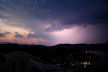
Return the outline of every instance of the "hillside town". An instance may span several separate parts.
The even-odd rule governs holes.
[[[39,55],[40,54],[36,53],[35,54],[25,51],[21,50],[17,50],[17,49],[13,51],[11,51],[7,50],[4,54],[3,51],[0,55],[0,72],[96,72],[95,69],[96,71],[95,67],[96,68],[95,64],[100,58],[100,56],[95,53],[92,49],[90,50],[87,48],[82,49],[78,50],[73,49],[73,52],[68,52],[70,51],[62,53],[63,52],[63,48],[59,53],[57,52],[59,48],[56,48],[58,49],[54,51],[54,48],[51,52],[53,53],[51,54],[47,52],[43,54],[43,53]],[[65,51],[67,50],[66,48]],[[13,44],[12,46],[14,46]],[[3,47],[2,45],[1,47]],[[41,47],[40,45],[39,47]]]

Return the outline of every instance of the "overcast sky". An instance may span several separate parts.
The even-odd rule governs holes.
[[[0,0],[0,42],[6,42],[30,44],[36,44],[49,45],[53,45],[63,43],[69,43],[73,44],[82,43],[100,43],[107,42],[108,40],[108,1],[106,0]]]

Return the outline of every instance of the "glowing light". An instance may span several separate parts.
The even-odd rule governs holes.
[[[89,66],[91,63],[89,60],[88,62]]]
[[[55,41],[57,42],[55,43],[75,43],[82,42],[83,41],[83,37],[85,37],[82,35],[86,35],[81,31],[80,30],[81,28],[77,26],[72,27],[74,28],[66,29],[59,31],[52,32],[52,35],[54,36],[52,36],[54,40]]]
[[[8,25],[3,23],[0,23],[0,29],[4,31],[11,32],[11,33],[18,32],[22,34],[26,33],[27,35],[29,32],[29,30],[25,28],[21,27],[17,27]]]
[[[87,62],[81,62],[82,65],[90,65],[92,63],[89,61]]]

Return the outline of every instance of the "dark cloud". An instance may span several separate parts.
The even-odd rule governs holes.
[[[28,38],[45,38],[46,40],[47,36],[45,35],[40,34],[40,35],[36,33],[34,34],[32,34],[31,31],[28,35]]]
[[[108,1],[106,0],[82,0],[84,1],[80,0],[58,0],[60,1],[55,0],[51,2],[50,0],[48,1],[47,2],[47,7],[46,6],[42,6],[41,5],[42,9],[46,9],[48,8],[51,9],[50,13],[47,14],[43,12],[44,13],[39,13],[39,14],[38,18],[42,19],[44,18],[45,20],[47,16],[47,20],[51,20],[52,21],[52,26],[46,30],[50,31],[59,30],[72,27],[74,25],[81,25],[86,24],[86,26],[92,24],[90,25],[101,24],[107,24],[108,22]],[[58,20],[61,24],[62,25],[58,24],[53,23],[54,20]],[[41,7],[40,10],[41,12]]]
[[[5,34],[12,34],[9,32],[5,32]]]
[[[6,7],[7,6],[13,9],[14,9],[15,13],[18,14],[19,14],[20,11],[21,16],[22,18],[22,16],[26,18],[32,18],[39,19],[43,21],[43,20],[50,21],[57,20],[61,22],[63,26],[64,25],[71,25],[78,24],[76,25],[87,24],[93,24],[101,22],[107,22],[108,20],[108,1],[106,0],[82,0],[84,1],[80,0],[52,0],[54,1],[50,0],[44,0],[45,4],[43,4],[42,0],[26,0],[28,1],[24,0],[23,1],[21,0],[12,0],[10,1],[0,0],[4,3],[6,3]],[[55,27],[54,25],[56,24],[52,25]],[[26,16],[23,16],[24,15]]]
[[[48,29],[47,27],[46,31],[57,31],[67,28],[71,28],[71,26],[70,25],[66,25],[64,24],[63,26],[63,23],[56,22],[52,22],[52,24]]]
[[[6,34],[0,33],[0,37],[4,37],[5,35]]]
[[[15,32],[15,37],[18,38],[23,38],[23,35],[18,33],[19,32]]]
[[[99,24],[105,23],[103,24],[108,23],[108,10],[105,12],[103,12],[99,14],[95,14],[91,21],[90,22],[94,24],[100,23]]]
[[[28,38],[36,38],[38,36],[35,34],[28,34]]]
[[[28,38],[37,38],[37,34],[32,34],[31,30],[28,35]]]
[[[10,32],[3,32],[5,33],[0,33],[0,37],[4,37],[8,34],[10,34]]]

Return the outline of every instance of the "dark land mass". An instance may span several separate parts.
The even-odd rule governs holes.
[[[108,41],[107,43],[99,44],[61,44],[53,46],[36,45],[34,45],[21,44],[5,43],[0,43],[0,62],[5,62],[5,61],[2,56],[3,54],[7,54],[17,51],[19,51],[28,53],[33,57],[31,58],[40,57],[35,60],[45,64],[55,64],[59,63],[60,64],[64,64],[63,66],[64,67],[66,66],[64,66],[65,64],[63,63],[65,62],[67,58],[68,57],[72,55],[74,57],[78,56],[78,59],[76,59],[77,62],[81,62],[82,60],[82,58],[86,60],[92,61],[92,63],[94,67],[97,70],[92,71],[95,72],[106,72],[108,71],[107,67],[108,69]],[[90,56],[91,58],[89,59],[85,57]],[[53,59],[57,60],[54,63]],[[69,61],[67,60],[68,62],[66,64],[70,64],[68,63]],[[92,72],[91,70],[90,72]],[[59,59],[60,58],[62,59]]]

